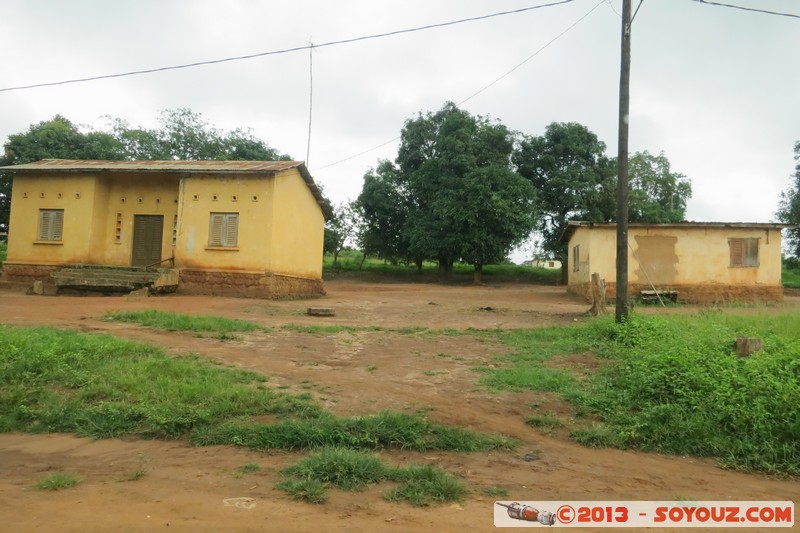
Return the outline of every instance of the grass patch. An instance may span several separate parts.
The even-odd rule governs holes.
[[[7,255],[7,242],[5,241],[0,241],[0,266],[2,266],[2,263],[6,261]]]
[[[280,449],[285,450],[299,450],[326,447],[338,447],[359,450],[402,449],[422,451],[433,450],[466,452],[513,449],[517,444],[516,440],[503,436],[479,433],[464,429],[434,424],[417,415],[385,411],[372,416],[341,418],[327,414],[307,419],[286,419],[267,425],[236,421],[202,429],[192,433],[192,443],[199,445],[235,444],[259,451]]]
[[[787,288],[800,289],[800,268],[791,268],[784,265],[782,272],[782,281],[783,287]]]
[[[328,499],[325,484],[315,479],[299,479],[286,477],[275,486],[280,490],[284,491],[294,499],[298,501],[315,504],[320,504],[325,503]]]
[[[391,448],[423,450],[477,451],[512,448],[517,444],[513,439],[434,424],[417,415],[383,412],[373,416],[342,418],[331,416],[315,403],[309,393],[293,395],[266,387],[266,378],[256,373],[220,366],[196,356],[168,357],[158,348],[105,335],[70,332],[49,328],[24,328],[0,326],[0,431],[62,432],[100,438],[130,435],[152,438],[187,438],[196,445],[225,444],[244,446],[257,450],[281,449],[294,450],[333,446],[364,450]],[[271,424],[257,424],[251,419],[268,414],[277,415],[279,420]]]
[[[217,338],[221,340],[230,340],[236,338],[229,334],[233,332],[256,331],[266,331],[264,327],[248,321],[211,316],[202,316],[174,313],[151,309],[150,310],[130,312],[109,312],[103,318],[108,321],[119,321],[139,324],[150,328],[173,331],[213,332],[218,334]]]
[[[57,472],[48,475],[36,482],[35,487],[36,489],[43,490],[56,491],[75,486],[80,482],[78,478],[70,474],[62,472]]]
[[[459,500],[466,492],[466,488],[452,475],[440,469],[429,466],[415,466],[396,468],[386,466],[377,456],[344,448],[324,448],[283,470],[283,478],[276,486],[296,499],[313,503],[321,503],[327,500],[326,487],[332,487],[349,491],[363,491],[368,485],[389,481],[399,482],[398,486],[387,492],[385,498],[390,501],[406,501],[416,506],[426,506],[432,503]]]
[[[551,430],[564,427],[565,423],[561,419],[554,415],[550,414],[543,415],[538,415],[527,418],[525,423],[533,427],[547,430]]]
[[[214,426],[239,417],[269,414],[300,417],[317,416],[322,410],[308,398],[275,392],[264,385],[266,378],[253,372],[221,367],[196,356],[168,357],[158,348],[105,335],[69,332],[50,328],[23,328],[0,326],[0,431],[64,432],[93,437],[106,438],[124,435],[164,438],[179,438],[199,427]]]
[[[714,457],[725,467],[784,475],[800,475],[800,345],[800,317],[796,314],[754,311],[745,315],[729,315],[714,310],[692,315],[652,316],[632,315],[626,323],[616,324],[608,317],[573,326],[513,332],[500,336],[515,352],[501,359],[502,368],[482,368],[484,382],[490,386],[515,390],[554,390],[588,416],[572,437],[585,445],[630,448],[676,454]],[[571,379],[558,370],[547,368],[544,363],[552,356],[591,352],[610,362],[581,382]],[[737,335],[763,338],[765,349],[746,359],[737,359],[732,346]],[[546,419],[536,419],[535,424],[547,423]]]
[[[503,498],[507,497],[509,493],[507,489],[502,487],[496,486],[490,486],[492,487],[487,487],[482,490],[482,493],[490,497],[497,498]]]

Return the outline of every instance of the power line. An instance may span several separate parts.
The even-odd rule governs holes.
[[[245,60],[306,50],[313,48],[320,48],[363,41],[438,28],[530,11],[570,3],[575,0],[560,0],[558,1],[490,14],[412,28],[328,42],[316,45],[308,45],[278,50],[184,64],[112,74],[73,79],[5,88],[0,88],[0,92],[3,92],[86,82],[168,71],[229,62]]]
[[[564,35],[587,17],[608,0],[602,0],[575,22],[528,57],[501,76],[463,100],[459,101],[457,105],[461,105],[466,102],[477,96],[509,75],[539,54]],[[354,159],[383,147],[400,139],[402,137],[398,136],[392,139],[358,153],[320,167],[312,169],[316,171],[331,167]]]
[[[468,97],[457,103],[461,105],[477,96],[509,75],[535,57],[568,32],[586,18],[600,6],[606,2],[602,0],[575,22],[532,54],[505,73],[501,76]]]
[[[712,1],[702,0],[692,0],[702,4],[718,6],[725,7],[747,11],[756,12],[773,15],[789,17],[794,18],[800,18],[800,15],[787,13],[778,12],[760,9],[727,4]]]

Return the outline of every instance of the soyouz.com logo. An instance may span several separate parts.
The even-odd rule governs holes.
[[[653,527],[688,528],[693,527],[792,528],[795,522],[794,503],[790,501],[695,501],[538,501],[512,502],[496,501],[494,507],[494,526],[499,527]]]

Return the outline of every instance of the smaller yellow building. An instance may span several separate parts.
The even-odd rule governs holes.
[[[679,300],[693,302],[710,302],[730,300],[783,300],[783,291],[781,281],[781,230],[791,226],[771,223],[705,223],[684,222],[668,224],[630,224],[628,235],[629,294],[634,295],[642,291],[675,292]],[[607,296],[615,295],[616,263],[616,223],[570,222],[561,240],[568,244],[568,292],[587,296],[591,295],[591,274],[597,271],[606,281]]]
[[[166,266],[177,271],[178,290],[185,293],[230,294],[260,297],[308,296],[324,293],[322,281],[324,222],[332,213],[303,163],[291,161],[126,161],[44,160],[38,162],[2,168],[14,173],[7,258],[2,273],[8,281],[53,283],[53,274],[68,266],[87,265],[149,269]]]

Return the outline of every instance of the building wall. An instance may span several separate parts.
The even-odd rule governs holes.
[[[174,220],[177,214],[178,178],[170,175],[157,175],[145,173],[127,173],[98,176],[93,217],[91,252],[90,263],[126,266],[131,264],[134,215],[163,215],[163,225],[161,259],[167,259],[173,256],[172,236]]]
[[[593,262],[597,260],[591,248],[595,235],[588,231],[581,231],[582,227],[573,235],[568,244],[567,257],[568,287],[581,286],[590,282],[592,271],[597,271],[597,268]],[[577,269],[576,266],[575,255],[576,247],[578,252]]]
[[[324,233],[324,216],[298,169],[291,169],[276,175],[245,176],[193,175],[186,177],[165,173],[45,173],[36,176],[20,175],[15,177],[12,195],[6,278],[26,283],[38,279],[51,282],[50,272],[62,264],[131,265],[134,215],[163,215],[162,259],[174,257],[174,267],[181,269],[181,287],[194,292],[207,292],[210,286],[214,293],[273,297],[322,295],[322,256]],[[236,247],[209,246],[210,213],[238,213],[238,231]],[[39,209],[64,209],[63,239],[58,242],[38,242]]]
[[[263,272],[270,269],[271,251],[273,244],[270,231],[273,217],[274,187],[274,178],[268,176],[254,177],[223,177],[209,175],[184,178],[181,182],[178,198],[178,213],[177,244],[175,252],[175,266],[180,268]],[[210,221],[211,213],[239,213],[237,247],[214,247],[209,245]]]
[[[274,203],[274,223],[272,227],[273,254],[271,264],[271,271],[280,274],[297,276],[312,279],[322,279],[322,258],[324,239],[324,217],[316,201],[299,172],[294,168],[279,175],[275,181],[275,196],[281,200]]]
[[[709,299],[735,298],[738,293],[747,296],[759,294],[774,296],[781,287],[781,232],[776,229],[705,227],[655,227],[651,228],[631,227],[629,233],[629,282],[634,290],[649,290],[651,284],[660,290],[675,290],[692,300],[691,293],[709,295]],[[574,275],[570,272],[569,284],[571,292],[586,293],[590,272],[598,272],[608,282],[607,286],[610,290],[616,277],[616,229],[612,227],[577,228],[569,243],[570,252],[574,244],[589,242],[589,272]],[[730,267],[730,238],[756,238],[759,243],[759,267]]]
[[[89,261],[93,210],[95,194],[95,179],[90,175],[78,174],[67,177],[46,174],[39,176],[16,176],[13,181],[12,189],[7,258],[8,263],[52,265],[67,263],[84,263]],[[62,241],[57,242],[38,241],[40,209],[64,209]]]

